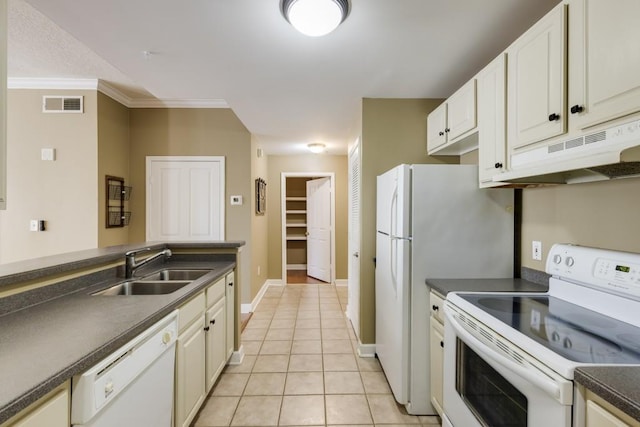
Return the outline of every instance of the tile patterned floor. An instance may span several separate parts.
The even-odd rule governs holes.
[[[368,426],[379,425],[392,426],[433,427],[440,426],[440,418],[411,416],[395,402],[378,361],[371,358],[358,358],[354,350],[356,343],[354,333],[344,315],[348,288],[329,285],[305,284],[269,288],[241,336],[246,356],[242,364],[226,367],[195,421],[193,427],[240,426]]]

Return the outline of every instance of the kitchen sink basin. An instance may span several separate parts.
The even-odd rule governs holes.
[[[115,295],[163,295],[173,293],[192,282],[189,280],[136,280],[123,282],[98,292],[91,294],[94,295],[108,296]]]
[[[187,280],[191,281],[199,278],[203,276],[211,271],[210,269],[165,269],[160,271],[144,277],[140,280],[147,281],[164,281]]]

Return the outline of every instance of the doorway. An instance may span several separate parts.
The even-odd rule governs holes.
[[[282,266],[282,283],[333,283],[335,276],[335,178],[333,173],[291,173],[283,172],[281,176]]]

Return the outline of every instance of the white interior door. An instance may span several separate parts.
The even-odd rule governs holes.
[[[224,240],[224,157],[147,157],[147,240],[181,241]]]
[[[325,177],[308,181],[306,182],[307,204],[307,275],[325,282],[331,282],[331,183],[330,178]]]
[[[348,275],[348,296],[347,315],[351,322],[355,333],[359,340],[360,284],[360,260],[359,256],[360,250],[360,183],[361,179],[360,172],[360,155],[359,144],[356,144],[349,157],[349,180],[350,184],[349,193],[349,220],[348,243],[349,252]]]

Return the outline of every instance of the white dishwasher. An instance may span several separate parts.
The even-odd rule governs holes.
[[[73,426],[92,427],[172,427],[173,405],[175,347],[177,335],[177,309],[80,376],[74,377],[72,389],[71,420]]]

